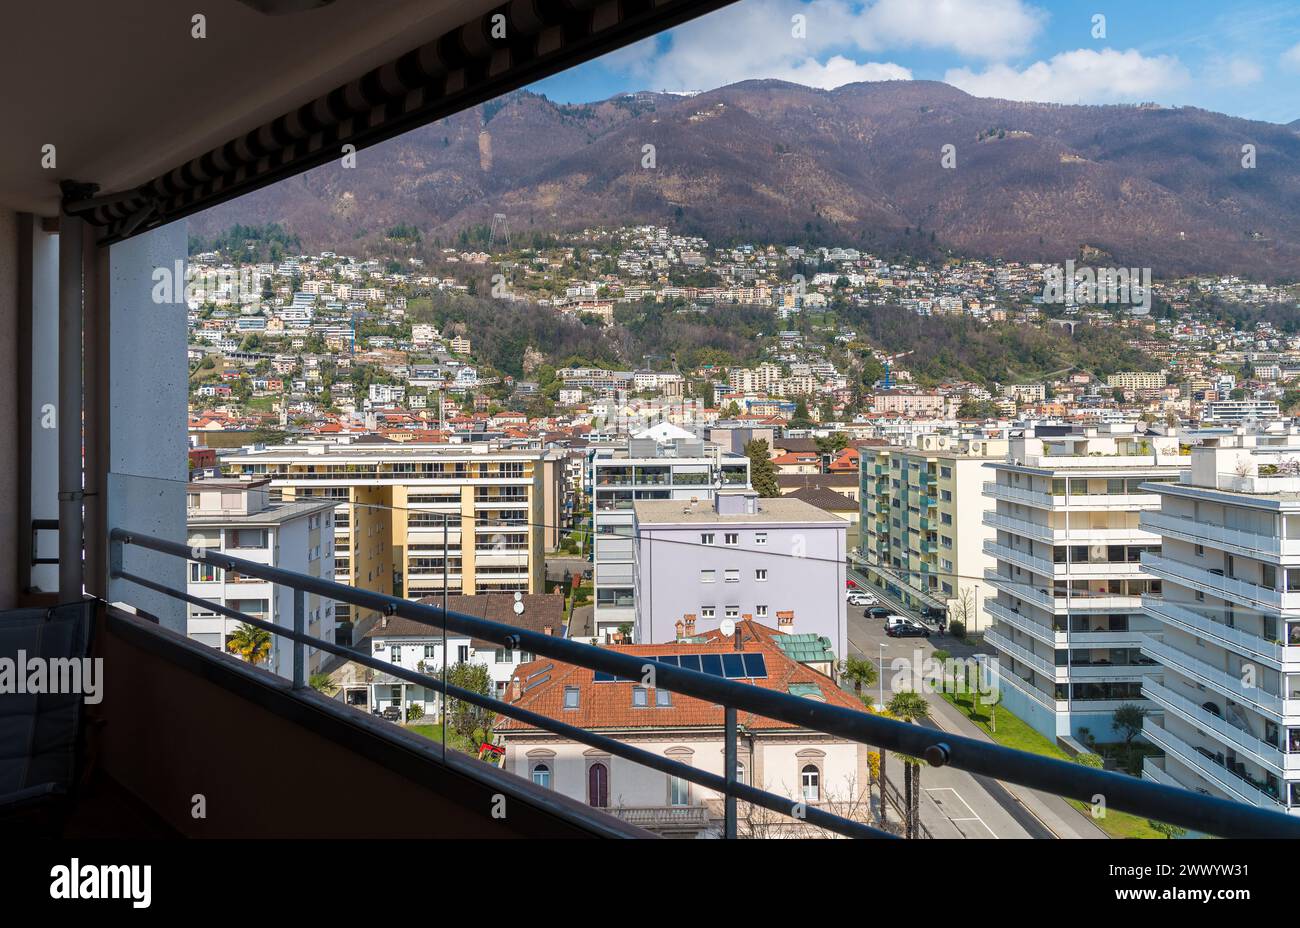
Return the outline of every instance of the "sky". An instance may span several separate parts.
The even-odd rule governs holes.
[[[1042,0],[741,0],[733,5],[533,85],[531,89],[559,102],[591,102],[629,91],[703,91],[746,79],[775,78],[827,89],[858,81],[913,79],[941,80],[977,96],[1059,103],[1153,103],[1194,106],[1245,118],[1284,123],[1300,118],[1300,3],[1295,0]]]

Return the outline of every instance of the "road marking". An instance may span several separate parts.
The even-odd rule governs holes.
[[[932,796],[930,797],[943,814],[955,825],[959,822],[978,821],[994,840],[999,838],[995,831],[982,819],[954,787],[924,787],[926,793],[951,792],[970,814],[969,816],[955,817],[949,814],[942,801]]]

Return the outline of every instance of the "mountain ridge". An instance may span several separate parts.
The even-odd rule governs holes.
[[[1247,120],[1190,107],[1026,103],[975,97],[947,84],[928,81],[859,82],[827,91],[776,80],[750,80],[690,95],[638,91],[587,104],[560,104],[521,90],[359,153],[354,170],[332,163],[190,218],[199,237],[236,224],[282,223],[312,249],[375,250],[385,245],[384,231],[403,224],[419,228],[425,243],[453,244],[460,232],[503,212],[517,237],[601,225],[666,224],[719,241],[794,241],[936,256],[949,253],[1030,261],[1088,257],[1091,263],[1149,267],[1158,275],[1238,272],[1269,279],[1296,277],[1300,254],[1300,120],[1286,126]],[[1244,145],[1255,145],[1256,168],[1244,167]],[[956,166],[943,166],[948,144]]]

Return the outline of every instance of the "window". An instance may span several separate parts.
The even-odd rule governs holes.
[[[768,536],[766,532],[755,532],[754,541],[756,545],[766,545]]]
[[[659,708],[666,708],[672,706],[672,695],[671,691],[661,688],[656,688],[655,705]]]
[[[952,471],[951,467],[945,466],[940,467],[940,476],[944,478],[952,478]]]
[[[702,569],[700,572],[700,583],[712,583],[716,582],[716,570],[710,569]]]
[[[647,693],[647,689],[643,687],[637,686],[632,688],[632,704],[634,708],[644,708],[648,706]]]
[[[566,686],[564,690],[564,701],[563,705],[565,709],[575,709],[579,708],[579,699],[580,689],[575,686]]]
[[[703,533],[700,535],[701,545],[711,545],[715,544],[715,535],[712,533]]]
[[[390,646],[390,661],[393,663],[400,663],[401,657],[401,649],[399,645],[394,644]]]
[[[469,658],[469,645],[462,645],[458,647],[458,663],[466,663]]]
[[[592,763],[588,770],[588,802],[592,807],[603,808],[608,807],[608,783],[609,775],[607,766],[603,762]]]
[[[758,604],[755,608],[755,615],[759,618],[766,618],[768,615],[768,606],[765,604]]]
[[[190,582],[213,582],[220,581],[222,577],[221,569],[211,564],[190,562]]]
[[[701,607],[700,612],[701,619],[712,619],[715,617],[716,611],[715,607],[711,606]]]
[[[725,569],[724,581],[730,583],[735,582],[739,582],[740,576],[739,569]]]
[[[801,769],[801,780],[803,801],[814,803],[820,801],[820,771],[814,764],[808,764]]]
[[[424,647],[424,658],[429,659],[436,657],[436,646],[426,644]]]
[[[725,617],[729,619],[737,619],[739,616],[739,605],[730,605],[725,607]]]
[[[724,544],[733,546],[738,544],[739,534],[737,533],[724,533]]]
[[[533,765],[531,775],[531,779],[534,784],[544,788],[550,788],[551,780],[551,771],[549,765],[545,763],[540,762]]]
[[[669,802],[671,806],[685,806],[689,804],[689,782],[679,777],[673,776],[669,780]]]
[[[755,569],[755,581],[767,581],[767,573],[768,573],[766,569]]]

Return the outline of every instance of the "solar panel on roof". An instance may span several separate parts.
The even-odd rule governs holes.
[[[660,656],[655,658],[656,661],[675,666],[679,666],[679,658],[675,655],[668,655],[664,656]]]
[[[681,655],[679,658],[680,666],[684,669],[692,670],[697,672],[701,671],[701,664],[700,655]]]
[[[716,654],[704,654],[700,655],[701,667],[704,673],[710,674],[719,677],[723,676],[722,661],[720,655]]]
[[[746,676],[741,654],[732,652],[721,655],[723,663],[724,675],[727,679],[740,678]]]
[[[753,678],[765,678],[767,674],[764,655],[756,653],[745,653],[742,655],[746,676]]]

